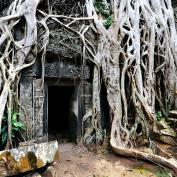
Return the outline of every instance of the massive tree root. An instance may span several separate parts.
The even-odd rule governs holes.
[[[137,145],[137,139],[140,135],[148,143],[149,148],[153,148],[152,145],[153,144],[150,136],[151,132],[158,132],[157,125],[157,119],[155,114],[157,110],[164,110],[167,106],[171,109],[176,109],[176,98],[175,91],[177,88],[176,57],[176,46],[177,38],[171,2],[167,0],[145,0],[141,1],[125,0],[115,0],[110,4],[112,11],[113,22],[110,28],[106,30],[103,25],[104,17],[100,19],[97,14],[94,6],[95,2],[92,0],[87,0],[87,7],[88,15],[94,15],[94,23],[100,35],[100,40],[102,42],[98,44],[98,55],[100,58],[103,77],[107,90],[107,97],[111,112],[112,119],[111,138],[110,143],[114,152],[120,155],[133,157],[148,160],[165,165],[173,169],[177,174],[177,161],[173,158],[169,156],[169,159],[152,154],[145,153],[134,149]],[[101,1],[102,3],[106,3],[106,1]]]
[[[4,113],[6,105],[7,105],[8,115],[8,144],[12,144],[11,137],[11,119],[12,111],[14,106],[15,100],[13,100],[13,91],[18,92],[17,90],[14,90],[15,82],[18,81],[18,77],[21,70],[34,64],[35,60],[35,55],[33,61],[27,61],[30,52],[37,39],[36,11],[36,9],[40,1],[40,0],[25,1],[23,2],[20,0],[15,0],[9,8],[7,12],[7,16],[0,18],[0,47],[1,51],[0,66],[0,77],[1,81],[0,90],[0,131],[1,133],[1,128],[2,120]],[[26,31],[23,38],[19,41],[15,41],[11,29],[20,21],[18,20],[24,16],[26,23]]]

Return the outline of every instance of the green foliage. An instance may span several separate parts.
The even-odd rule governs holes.
[[[108,7],[101,1],[103,0],[98,0],[95,2],[96,12],[100,13],[105,16],[109,16],[110,15],[110,11]]]
[[[18,118],[19,113],[14,112],[12,115],[12,138],[14,134],[17,130],[18,131],[25,129],[24,128],[23,124],[21,122],[17,121],[17,116]]]
[[[23,124],[20,122],[18,120],[19,113],[15,112],[13,112],[12,115],[11,123],[12,125],[12,133],[11,131],[12,137],[12,139],[13,143],[15,140],[15,136],[20,132],[18,131],[22,131],[24,128]],[[5,113],[2,120],[2,127],[0,137],[0,143],[1,141],[0,146],[1,144],[0,149],[1,149],[5,146],[7,141],[8,135],[8,123],[7,118],[8,120],[8,115],[9,114]]]
[[[163,169],[159,169],[156,173],[156,176],[159,177],[172,177],[171,172],[170,174],[167,170]]]
[[[102,0],[98,0],[95,2],[96,12],[102,14],[103,15],[105,19],[103,24],[107,30],[111,25],[113,20],[110,9],[104,4]]]
[[[7,124],[7,119],[4,115],[2,119],[2,123],[1,136],[1,140],[2,146],[5,145],[5,144],[7,140],[8,135],[7,132],[8,131]]]
[[[113,20],[112,16],[110,16],[105,20],[104,25],[107,30],[111,25]]]
[[[165,119],[164,118],[162,111],[157,111],[156,116],[158,121],[163,120],[161,119]]]

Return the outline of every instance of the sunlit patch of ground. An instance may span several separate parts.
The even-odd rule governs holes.
[[[85,149],[82,147],[69,143],[64,143],[66,144],[61,144],[59,145],[59,149],[61,157],[61,160],[50,167],[50,171],[51,171],[54,177],[169,177],[172,175],[168,174],[168,170],[163,170],[156,166],[156,165],[134,159],[130,159],[122,157],[119,157],[111,153],[106,152],[101,154],[96,154],[89,152]]]

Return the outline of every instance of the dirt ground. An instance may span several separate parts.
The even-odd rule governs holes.
[[[70,143],[59,144],[60,157],[60,161],[57,162],[48,168],[48,170],[42,175],[45,177],[169,177],[171,176],[165,168],[165,170],[155,165],[145,162],[134,159],[128,159],[121,157],[119,157],[110,152],[101,152],[100,154],[96,154],[88,151],[83,147]]]

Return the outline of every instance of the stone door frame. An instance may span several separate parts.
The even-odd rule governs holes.
[[[45,81],[44,91],[45,95],[44,100],[44,106],[43,123],[43,132],[44,140],[47,141],[48,141],[48,123],[49,119],[48,114],[48,89],[50,86],[65,87],[70,86],[75,87],[74,93],[76,96],[77,101],[78,105],[77,109],[78,113],[77,118],[77,137],[76,141],[79,142],[81,139],[82,129],[82,125],[81,127],[80,122],[83,116],[82,115],[81,107],[79,107],[80,95],[81,90],[80,89],[80,81],[66,80],[61,79],[57,82],[58,79],[54,78],[46,78]]]

